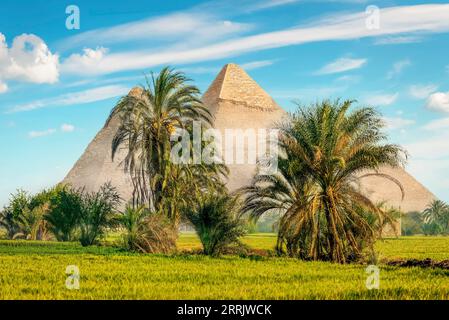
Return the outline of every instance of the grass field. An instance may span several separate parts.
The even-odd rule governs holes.
[[[0,299],[449,299],[449,271],[440,269],[404,268],[380,265],[380,290],[367,290],[365,286],[366,276],[364,265],[341,265],[319,262],[306,262],[285,258],[245,258],[234,256],[211,258],[199,255],[180,254],[171,256],[130,254],[111,247],[95,247],[83,248],[77,244],[62,243],[13,241],[0,241]],[[398,239],[390,239],[377,243],[380,259],[417,258],[449,259],[449,237],[405,237]],[[244,242],[253,249],[272,249],[276,239],[275,235],[265,234],[256,234],[245,237]],[[79,290],[68,290],[65,286],[67,265],[78,265],[81,274]],[[198,240],[194,234],[182,234],[178,246],[181,251],[200,248]]]

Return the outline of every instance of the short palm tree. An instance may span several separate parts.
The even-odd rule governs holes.
[[[447,231],[449,224],[449,205],[444,202],[440,200],[434,200],[422,213],[423,219],[426,224],[434,223],[439,224],[441,228],[445,231]]]
[[[353,102],[336,100],[318,103],[308,108],[299,106],[297,111],[285,122],[279,125],[280,129],[279,145],[280,153],[277,173],[270,175],[256,175],[252,185],[239,191],[244,195],[243,213],[249,213],[255,220],[267,212],[276,212],[280,213],[279,232],[277,249],[282,252],[285,247],[291,255],[313,260],[328,260],[343,263],[356,259],[361,256],[364,247],[373,243],[376,233],[365,213],[371,213],[381,216],[384,212],[361,192],[358,185],[365,176],[377,175],[393,181],[402,189],[399,182],[393,178],[377,171],[383,165],[396,167],[402,165],[407,155],[398,145],[384,143],[387,137],[382,130],[384,125],[382,119],[374,109],[367,107],[349,111]]]
[[[126,157],[124,161],[124,169],[130,174],[134,187],[133,199],[134,204],[139,205],[145,204],[151,210],[157,212],[165,211],[174,221],[179,222],[179,216],[176,209],[167,208],[164,204],[164,199],[172,198],[177,195],[173,188],[174,180],[188,174],[190,166],[181,166],[175,167],[170,160],[170,152],[173,142],[169,140],[178,128],[188,129],[193,121],[199,121],[203,124],[209,126],[212,120],[211,114],[201,101],[198,88],[190,84],[188,77],[167,67],[161,70],[157,77],[152,73],[146,84],[133,94],[123,97],[112,111],[107,123],[116,117],[120,117],[121,124],[113,140],[112,147],[112,153],[113,159],[121,146],[126,150]]]
[[[116,217],[117,226],[124,231],[122,238],[124,248],[131,251],[146,253],[166,253],[173,252],[176,248],[176,244],[177,232],[171,223],[169,223],[167,217],[157,213],[152,213],[142,205],[137,207],[133,207],[129,204],[124,211]]]
[[[214,256],[220,255],[227,248],[231,245],[241,246],[239,239],[245,234],[245,229],[242,220],[237,217],[237,198],[226,194],[209,194],[198,198],[198,202],[193,206],[185,207],[183,211],[189,222],[193,225],[198,236],[202,244],[204,254]]]

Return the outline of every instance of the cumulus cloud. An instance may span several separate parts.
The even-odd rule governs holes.
[[[449,92],[438,92],[431,94],[428,98],[426,104],[426,108],[430,110],[440,112],[449,113]]]
[[[59,75],[59,56],[51,52],[44,41],[35,35],[31,34],[25,34],[15,37],[10,48],[8,46],[4,35],[0,32],[0,74],[3,81],[12,80],[22,81],[41,84],[44,83],[54,83],[58,81]],[[2,86],[4,92],[7,84],[0,82],[0,92]]]
[[[438,90],[438,86],[433,84],[429,84],[427,85],[414,85],[410,86],[409,91],[410,95],[414,98],[419,99],[423,99],[427,98],[430,94]]]
[[[399,95],[398,93],[393,93],[395,94],[377,94],[366,97],[364,100],[367,104],[377,106],[385,106],[393,104],[397,99]]]
[[[88,70],[92,68],[104,58],[108,51],[108,49],[103,47],[98,47],[95,49],[87,48],[83,49],[83,54],[74,54],[65,60],[63,67],[63,72],[76,73],[76,71],[72,68],[82,68]]]

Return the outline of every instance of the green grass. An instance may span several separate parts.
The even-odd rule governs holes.
[[[319,262],[306,262],[285,258],[269,258],[255,259],[232,256],[213,258],[197,255],[180,254],[171,256],[130,254],[113,247],[95,247],[83,248],[77,244],[64,243],[15,241],[0,241],[0,299],[449,299],[449,271],[439,269],[403,268],[380,265],[380,290],[367,290],[365,286],[366,275],[364,265],[341,265]],[[438,260],[449,259],[449,237],[406,237],[398,239],[390,239],[377,243],[382,259],[405,258],[433,258]],[[276,239],[275,235],[254,234],[242,240],[253,249],[272,249]],[[65,270],[67,265],[77,265],[81,270],[80,290],[68,290],[65,286]],[[195,234],[185,234],[180,237],[178,248],[183,251],[201,247]]]

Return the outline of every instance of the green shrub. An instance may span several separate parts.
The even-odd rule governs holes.
[[[404,214],[401,219],[401,225],[402,235],[407,236],[415,235],[419,234],[423,234],[423,222],[422,217],[420,212],[413,212],[405,214]]]
[[[20,189],[15,192],[17,193],[11,194],[10,198],[9,203],[3,210],[0,214],[0,226],[6,230],[6,236],[8,239],[12,239],[22,231],[20,225],[21,219],[24,211],[29,210],[29,206],[31,197],[25,190]]]
[[[98,239],[103,237],[107,228],[111,226],[113,221],[115,211],[120,203],[120,197],[115,188],[109,183],[101,186],[98,192],[87,193],[83,192],[80,193],[81,201],[81,206],[79,214],[80,244],[84,246],[94,245]]]
[[[117,218],[118,225],[124,230],[124,234],[122,236],[122,243],[124,248],[131,251],[146,253],[170,253],[176,250],[177,230],[169,220],[168,218],[161,214],[155,213],[151,213],[148,209],[143,206],[135,208],[131,206],[127,206],[124,212],[121,213]]]
[[[74,190],[67,186],[59,186],[50,197],[49,201],[50,207],[48,211],[45,215],[45,219],[49,224],[49,229],[58,241],[72,241],[76,240],[76,233],[83,206],[83,194],[82,190]]]
[[[236,199],[228,195],[209,195],[199,200],[199,202],[194,208],[184,208],[184,214],[194,227],[199,237],[203,247],[204,254],[213,256],[217,256],[224,252],[229,246],[234,245],[241,246],[239,238],[245,234],[245,230],[244,225],[240,219],[236,217],[237,208]]]

